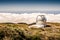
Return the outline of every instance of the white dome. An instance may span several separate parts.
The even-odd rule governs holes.
[[[36,19],[36,21],[41,21],[46,20],[46,19],[44,15],[38,15]]]

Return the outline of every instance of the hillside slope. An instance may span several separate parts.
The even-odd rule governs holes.
[[[46,27],[44,28],[28,28],[28,26],[30,26],[30,24],[28,25],[29,24],[21,23],[17,24],[9,23],[0,23],[0,40],[60,40],[60,23],[50,23],[48,22]],[[33,25],[32,23],[31,26],[32,25]]]

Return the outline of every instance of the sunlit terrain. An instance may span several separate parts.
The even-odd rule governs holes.
[[[48,22],[45,28],[29,28],[27,27],[36,23],[31,24],[21,23],[17,24],[11,23],[0,23],[0,40],[60,40],[60,23],[52,23]]]

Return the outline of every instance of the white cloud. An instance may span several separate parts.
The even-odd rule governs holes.
[[[30,24],[31,23],[36,22],[36,19],[37,15],[45,15],[47,19],[47,22],[56,22],[60,23],[60,14],[55,15],[53,14],[48,14],[42,13],[38,13],[26,14],[27,13],[23,14],[18,14],[6,13],[0,13],[0,23],[8,22],[17,23],[22,22]]]

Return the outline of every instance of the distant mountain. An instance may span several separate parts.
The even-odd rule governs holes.
[[[33,13],[42,13],[53,14],[60,14],[60,11],[0,11],[0,13],[14,13],[19,14],[30,13],[28,14]]]

